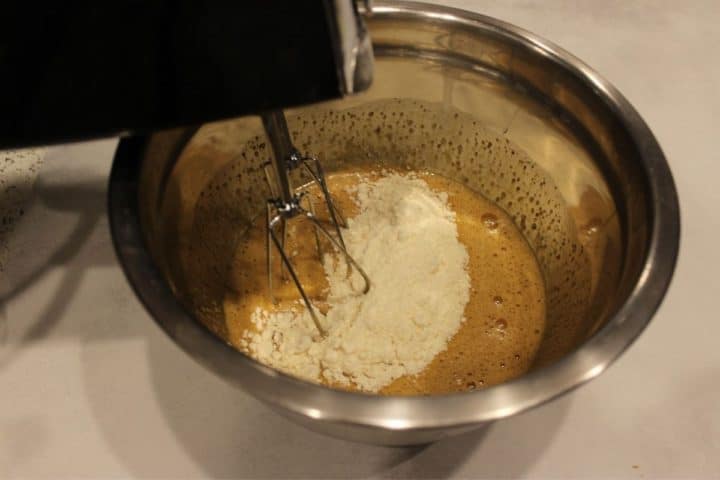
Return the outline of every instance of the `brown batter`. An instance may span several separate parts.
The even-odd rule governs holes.
[[[466,320],[447,346],[420,374],[398,378],[379,393],[401,395],[433,394],[472,390],[500,383],[521,375],[529,369],[539,346],[545,326],[545,298],[544,285],[537,261],[522,235],[502,210],[461,184],[431,173],[417,172],[434,191],[447,192],[450,205],[456,214],[459,239],[466,246],[469,256],[468,270],[472,284],[470,299],[465,309]],[[254,327],[250,322],[251,313],[258,307],[268,310],[285,309],[300,298],[291,281],[280,282],[279,264],[276,254],[275,295],[281,302],[275,307],[268,298],[265,265],[265,215],[258,218],[237,250],[229,278],[229,287],[225,302],[225,310],[231,342],[239,348],[243,332]],[[322,266],[318,260],[314,237],[307,223],[290,222],[287,249],[307,291],[321,309],[327,284]],[[351,192],[361,177],[355,172],[343,172],[330,175],[328,181],[331,192],[345,214],[351,217],[357,213]],[[317,198],[315,204],[320,218],[326,211]],[[364,175],[372,177],[380,174],[363,171]],[[322,246],[329,250],[329,243]]]

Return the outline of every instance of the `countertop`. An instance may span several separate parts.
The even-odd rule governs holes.
[[[594,67],[619,88],[642,114],[660,141],[675,175],[682,208],[682,247],[674,280],[664,303],[647,330],[622,358],[599,378],[561,399],[480,430],[422,448],[392,449],[347,443],[305,431],[204,370],[173,345],[148,317],[126,282],[112,249],[105,209],[106,182],[116,139],[62,146],[26,155],[0,154],[0,184],[5,218],[0,245],[0,289],[0,478],[66,477],[198,478],[211,477],[260,478],[394,477],[407,478],[466,477],[599,478],[720,477],[720,320],[717,307],[719,299],[720,171],[718,124],[720,117],[720,1],[630,1],[463,1],[444,2],[492,15],[528,29],[559,44]]]

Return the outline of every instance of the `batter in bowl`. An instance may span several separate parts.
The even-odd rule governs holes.
[[[438,259],[438,269],[455,277],[442,276],[419,297],[416,290],[403,290],[397,282],[371,288],[391,289],[376,294],[390,295],[402,309],[398,314],[387,316],[386,326],[410,325],[394,333],[403,343],[393,342],[383,330],[374,343],[347,346],[335,338],[342,359],[327,351],[317,352],[324,339],[290,335],[288,328],[303,322],[303,308],[293,282],[276,282],[279,303],[273,306],[267,294],[265,264],[265,239],[264,218],[259,217],[238,247],[230,274],[224,308],[232,344],[263,362],[294,375],[334,387],[382,394],[405,395],[432,394],[471,390],[503,382],[520,375],[530,368],[544,331],[545,319],[544,285],[538,264],[526,241],[503,211],[481,196],[461,184],[427,172],[369,169],[333,173],[328,180],[334,198],[348,217],[359,219],[363,206],[357,197],[371,198],[374,187],[388,181],[396,181],[395,187],[408,185],[408,208],[424,209],[422,219],[431,219],[440,206],[451,212],[456,246],[446,243],[428,243],[425,254],[402,264],[410,270],[427,265],[427,259]],[[318,258],[312,230],[302,231],[306,224],[297,224],[288,247],[305,288],[321,312],[331,319],[338,304],[336,287],[330,288],[328,273],[341,267],[330,265],[333,256],[326,256],[325,269]],[[407,303],[410,297],[428,302],[428,312],[448,312],[442,315],[416,315],[410,320],[397,317],[419,310]],[[428,323],[416,328],[427,334],[429,328],[436,328],[437,342],[430,336],[417,336],[407,330],[415,327],[411,320]],[[392,262],[409,253],[390,243],[387,247],[387,261]],[[356,325],[369,319],[357,318],[352,325],[366,336],[376,330],[374,323]],[[433,193],[424,197],[416,195],[415,187]],[[418,273],[409,271],[397,278],[410,278]],[[369,364],[357,366],[347,358]],[[448,296],[432,294],[447,289]],[[380,346],[393,352],[375,352]],[[467,282],[465,295],[459,286]],[[399,296],[393,297],[392,288],[398,289]],[[331,252],[329,245],[323,245],[323,251]],[[407,356],[412,348],[419,354]],[[276,279],[281,279],[277,263]],[[432,245],[445,245],[440,251]],[[347,236],[352,236],[352,221]],[[406,197],[394,199],[401,204]],[[390,361],[382,362],[384,353]]]

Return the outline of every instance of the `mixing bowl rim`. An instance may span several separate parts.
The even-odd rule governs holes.
[[[109,181],[108,206],[113,243],[121,265],[132,287],[152,317],[177,344],[206,367],[264,401],[304,417],[343,424],[394,430],[416,430],[464,426],[499,419],[539,405],[563,394],[599,375],[637,338],[650,321],[668,289],[675,267],[679,246],[680,223],[678,199],[671,173],[660,146],[644,121],[618,90],[583,62],[554,44],[520,28],[490,17],[452,8],[415,2],[377,2],[373,11],[377,17],[398,15],[477,28],[524,44],[580,78],[603,100],[606,106],[627,131],[639,153],[637,160],[645,173],[650,200],[651,228],[642,271],[632,291],[623,305],[600,330],[577,349],[554,364],[536,370],[509,382],[474,392],[426,397],[384,397],[334,390],[290,377],[262,365],[232,348],[201,325],[179,304],[161,274],[153,264],[142,235],[137,194],[141,159],[149,137],[123,138],[116,152]]]

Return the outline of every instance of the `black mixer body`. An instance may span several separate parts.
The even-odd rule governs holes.
[[[3,5],[3,26],[0,39],[0,148],[28,146],[114,135],[141,133],[176,126],[197,124],[220,119],[336,98],[367,87],[372,70],[372,56],[367,35],[354,0],[257,0],[200,2],[189,0],[39,1],[11,0]],[[364,70],[354,83],[349,66]],[[355,51],[360,56],[349,58]]]

